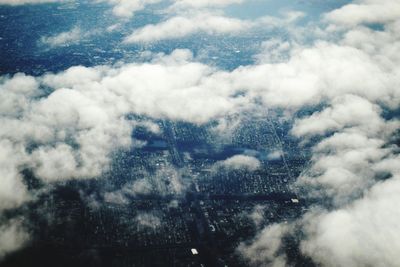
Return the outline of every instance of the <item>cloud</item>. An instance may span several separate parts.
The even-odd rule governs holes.
[[[320,110],[296,120],[291,133],[304,141],[316,142],[312,150],[312,159],[309,167],[297,181],[302,197],[313,199],[314,206],[299,219],[288,224],[283,223],[265,228],[248,244],[243,242],[239,247],[239,251],[253,266],[289,265],[285,251],[279,250],[284,234],[300,238],[301,253],[321,266],[396,266],[400,264],[395,252],[399,250],[400,242],[395,237],[400,230],[398,226],[399,214],[397,210],[399,183],[398,148],[391,140],[399,126],[399,119],[386,119],[383,113],[399,107],[398,81],[398,67],[399,57],[393,53],[399,46],[398,22],[400,17],[396,1],[358,1],[327,14],[324,18],[329,20],[328,30],[340,29],[342,38],[335,42],[316,42],[312,47],[292,46],[278,47],[278,57],[261,57],[259,66],[240,70],[249,87],[254,84],[252,94],[257,87],[267,105],[287,107],[322,105]],[[367,23],[384,23],[383,30],[374,30],[367,27]],[[274,75],[276,80],[261,77],[261,73]],[[376,17],[376,10],[380,10],[387,15]],[[289,57],[280,57],[281,52],[289,51]],[[256,77],[255,68],[263,69]],[[275,62],[272,64],[262,64],[263,60]],[[255,81],[261,81],[265,84],[256,86]],[[291,74],[294,79],[291,87]]]
[[[162,2],[162,0],[93,0],[96,2],[105,2],[113,6],[112,12],[115,16],[126,19],[130,19],[134,16],[136,12],[143,10],[150,5],[155,4]],[[219,7],[223,7],[232,4],[238,4],[244,2],[244,0],[219,0],[215,1],[205,0],[194,1],[180,0],[173,0],[170,4],[165,11],[174,13],[179,12],[185,12],[189,10],[197,9],[202,8]]]
[[[283,151],[279,150],[276,150],[272,152],[267,155],[267,159],[270,160],[277,160],[281,159],[282,155],[283,155]]]
[[[266,28],[276,28],[280,27],[284,28],[289,24],[293,23],[305,14],[298,12],[292,12],[284,13],[282,18],[266,16],[259,18],[256,20],[245,20],[236,18],[228,17],[220,13],[207,10],[191,10],[189,9],[184,12],[180,12],[165,20],[156,24],[150,24],[136,30],[124,39],[124,43],[149,43],[158,41],[182,38],[198,33],[203,33],[211,35],[228,34],[238,35],[250,30],[263,27]]]
[[[152,213],[139,213],[135,218],[136,223],[142,226],[149,228],[157,228],[161,226],[161,221],[159,217]]]
[[[292,131],[295,136],[305,136],[309,134],[318,135],[322,135],[332,131],[336,131],[347,128],[356,128],[366,134],[371,135],[375,135],[378,133],[384,133],[385,127],[387,127],[386,123],[380,116],[381,111],[378,105],[373,104],[367,100],[361,97],[352,95],[345,95],[334,99],[330,107],[325,108],[322,112],[317,112],[310,116],[304,119],[296,121]]]
[[[17,164],[18,168],[26,165],[32,167],[40,178],[48,182],[76,178],[86,178],[100,175],[108,164],[111,150],[131,146],[130,135],[134,122],[125,119],[125,115],[132,113],[151,117],[187,121],[199,124],[239,112],[258,99],[267,107],[297,108],[335,99],[328,109],[297,122],[293,131],[298,136],[310,135],[317,130],[321,133],[340,130],[363,120],[370,123],[357,126],[358,130],[380,131],[385,122],[380,119],[379,108],[375,102],[391,106],[396,104],[399,94],[394,88],[398,78],[395,65],[383,59],[385,51],[380,55],[349,46],[321,41],[310,47],[295,46],[288,61],[275,63],[261,62],[256,65],[244,66],[230,72],[218,70],[206,65],[194,62],[190,53],[185,50],[176,50],[170,55],[155,56],[153,62],[141,64],[126,64],[118,67],[100,66],[91,68],[74,67],[57,74],[48,74],[37,78],[21,75],[3,79],[1,105],[2,119],[1,138],[12,142],[24,152],[29,142],[39,145]],[[41,96],[40,86],[49,86],[53,90],[49,95]],[[64,165],[55,159],[65,159]],[[356,40],[347,38],[346,42],[356,42]],[[245,92],[239,96],[235,96],[236,92]]]
[[[0,211],[20,206],[24,202],[29,199],[27,189],[22,180],[22,177],[19,172],[19,164],[25,160],[26,155],[22,147],[17,145],[13,145],[11,141],[5,140],[1,140],[0,145]]]
[[[265,62],[269,62],[273,63],[282,62],[288,59],[289,54],[292,49],[292,45],[289,41],[285,41],[278,38],[272,38],[268,40],[263,42],[261,46],[262,46],[262,50],[266,52],[258,54],[257,53],[256,58],[260,63]]]
[[[225,115],[242,104],[243,99],[230,96],[232,92],[228,87],[215,89],[218,84],[212,75],[214,71],[211,67],[198,63],[191,62],[191,55],[186,51],[178,50],[167,56],[159,56],[153,63],[137,64],[129,64],[118,67],[101,66],[92,68],[74,67],[57,74],[48,74],[36,78],[19,74],[12,77],[3,77],[1,85],[1,120],[0,139],[8,163],[1,169],[8,178],[2,180],[2,188],[10,190],[1,195],[7,206],[16,205],[28,198],[19,173],[20,169],[31,168],[38,178],[49,183],[73,179],[85,179],[99,176],[108,168],[112,151],[120,149],[127,149],[132,146],[131,133],[136,122],[127,118],[127,114],[143,115],[154,118],[181,120],[200,124]],[[179,192],[183,189],[179,179],[179,173],[169,172],[173,192]],[[47,95],[42,91],[42,87],[52,88]],[[156,130],[153,125],[141,125]]]
[[[240,4],[246,1],[244,0],[200,0],[196,1],[184,0],[174,0],[174,2],[168,7],[167,11],[170,12],[177,13],[186,12],[189,10],[194,10],[216,8],[221,8],[234,4]]]
[[[253,209],[251,213],[248,214],[248,216],[254,223],[256,227],[260,227],[264,221],[264,215],[266,207],[262,205],[256,205]]]
[[[153,188],[150,182],[145,178],[136,180],[132,183],[127,185],[123,188],[123,192],[126,194],[135,196],[138,195],[146,195],[152,193],[153,189]]]
[[[129,202],[127,198],[123,194],[121,191],[117,191],[115,192],[108,192],[104,194],[104,198],[105,202],[113,204],[121,205],[125,205],[129,204]]]
[[[281,45],[275,40],[265,43],[257,64],[239,67],[232,71],[224,71],[195,61],[188,50],[176,50],[169,55],[153,55],[150,62],[91,67],[72,67],[62,72],[35,77],[20,74],[2,77],[0,84],[0,175],[0,209],[15,208],[31,198],[22,180],[20,171],[29,167],[45,184],[74,179],[86,179],[99,176],[107,169],[115,150],[132,148],[131,133],[137,122],[126,116],[132,114],[158,119],[168,119],[203,124],[213,120],[223,122],[241,112],[247,110],[280,108],[290,112],[303,108],[310,110],[318,109],[311,114],[296,119],[291,134],[304,141],[317,140],[313,145],[311,165],[300,177],[297,185],[302,189],[302,197],[314,199],[317,204],[298,221],[298,227],[305,235],[301,242],[302,253],[323,266],[377,265],[398,266],[397,256],[392,252],[399,249],[399,240],[394,238],[398,231],[397,193],[399,189],[398,148],[389,143],[399,125],[398,119],[384,119],[384,111],[398,109],[400,101],[399,84],[400,80],[399,61],[400,36],[397,3],[370,1],[357,2],[326,14],[327,30],[335,36],[304,45],[290,41]],[[154,25],[149,25],[137,30],[127,38],[126,42],[149,42],[171,38],[181,38],[197,32],[212,34],[241,32],[252,27],[254,22],[225,17],[216,12],[203,11],[192,17],[182,13]],[[238,250],[255,265],[272,264],[284,266],[287,257],[282,251],[282,237],[298,230],[289,223],[272,225],[261,231],[251,243],[243,243]],[[127,195],[150,191],[179,194],[185,189],[181,171],[166,165],[150,175],[154,180],[139,180],[117,191],[104,194],[107,201],[125,203]],[[238,155],[219,163],[228,168],[243,168],[256,169],[261,165],[257,159],[242,155]],[[60,44],[74,40],[67,33],[63,38],[51,37],[49,43]],[[145,215],[136,219],[144,225],[158,221]],[[279,21],[263,18],[257,25],[277,25]],[[365,23],[384,23],[384,28],[378,31],[368,27]],[[5,224],[3,232],[15,237],[18,231]],[[375,10],[387,11],[387,16],[376,17]],[[11,244],[21,244],[17,236]],[[227,129],[226,125],[221,124],[220,129]],[[166,189],[165,181],[171,182]],[[332,31],[336,27],[342,31]],[[12,245],[7,251],[17,247]]]
[[[188,8],[192,8],[209,7],[213,7],[217,6],[218,7],[227,6],[233,4],[237,4],[242,3],[246,0],[201,0],[197,1],[183,0],[175,0],[175,1],[174,5],[183,7]]]
[[[92,0],[95,2],[105,2],[113,6],[112,13],[116,16],[121,18],[128,19],[132,18],[135,14],[135,13],[143,10],[150,5],[155,4],[162,2],[162,0]],[[201,8],[222,7],[227,6],[233,4],[238,4],[244,2],[244,0],[216,0],[214,1],[206,0],[190,1],[184,0],[173,0],[167,8],[162,12],[174,12],[172,13],[181,12],[185,12],[189,10],[197,9]],[[50,1],[57,1],[55,0],[47,0]]]
[[[381,183],[376,184],[366,196],[347,207],[328,213],[319,214],[307,219],[306,229],[308,238],[302,242],[301,247],[304,253],[312,257],[316,262],[326,266],[398,266],[400,263],[397,254],[400,248],[400,243],[397,238],[400,229],[398,223],[400,217],[400,213],[397,205],[400,199],[398,192],[400,185],[400,180],[398,176]]]
[[[299,181],[309,189],[311,196],[332,200],[334,208],[338,210],[358,199],[378,182],[377,177],[378,172],[395,172],[387,167],[393,165],[385,159],[393,157],[393,149],[383,146],[396,128],[398,122],[385,120],[382,116],[382,107],[397,107],[399,96],[396,85],[399,75],[391,50],[365,49],[350,45],[360,43],[356,37],[356,29],[352,29],[352,39],[347,34],[339,45],[322,40],[309,47],[296,46],[286,61],[273,63],[260,61],[257,65],[244,66],[232,71],[224,71],[193,61],[191,53],[185,50],[176,50],[170,55],[155,55],[151,62],[116,66],[74,67],[60,73],[34,77],[19,74],[12,77],[3,77],[1,85],[1,123],[0,136],[3,144],[16,158],[11,157],[7,172],[10,177],[3,188],[10,188],[16,194],[3,195],[8,208],[18,205],[29,197],[21,181],[19,170],[25,166],[33,169],[37,177],[48,183],[70,179],[97,177],[109,164],[112,151],[131,147],[130,135],[135,122],[126,119],[128,113],[163,119],[181,120],[199,124],[220,119],[243,110],[248,107],[254,108],[255,98],[262,107],[293,109],[325,103],[321,110],[307,117],[297,120],[292,131],[298,138],[317,136],[322,138],[313,151],[312,165]],[[286,231],[282,225],[267,231],[253,245],[246,246],[245,255],[255,255],[252,250],[259,251],[264,258],[254,258],[255,263],[274,257],[281,265],[286,257],[279,254],[280,243],[265,245],[264,237],[272,236],[277,240]],[[303,251],[319,262],[328,264],[332,259],[328,255],[342,255],[336,251],[320,255],[316,252],[324,245],[319,241],[321,230],[306,237],[314,246],[307,243]],[[244,167],[257,168],[259,161],[243,156],[237,156],[227,160],[224,164],[231,168]],[[180,192],[183,187],[178,170],[169,170],[169,178],[173,192]],[[111,201],[124,201],[127,192],[123,191],[106,197]],[[324,224],[320,215],[304,221],[304,228],[309,223]],[[46,86],[52,90],[45,95],[40,88]],[[368,40],[371,45],[379,47],[380,41]],[[360,29],[360,36],[365,39],[364,30]],[[37,144],[28,151],[28,144]],[[397,47],[396,39],[390,46]],[[377,37],[372,32],[370,39]],[[339,249],[332,245],[331,250]]]
[[[241,155],[236,155],[234,156],[229,158],[223,161],[217,162],[216,165],[218,167],[223,167],[230,170],[246,169],[252,171],[256,170],[256,169],[260,168],[261,164],[261,162],[256,158],[251,156]]]
[[[179,196],[186,188],[181,177],[184,170],[180,170],[175,168],[167,162],[159,162],[155,165],[158,169],[154,172],[144,172],[140,174],[135,174],[141,178],[125,183],[120,189],[104,193],[103,197],[106,202],[119,205],[125,205],[129,204],[129,199],[132,198],[149,195],[168,196]]]
[[[238,250],[249,262],[253,266],[263,266],[282,267],[287,266],[285,256],[280,253],[280,251],[282,248],[282,239],[289,231],[290,226],[283,224],[273,224],[262,230],[255,238],[250,244],[241,243],[238,248]]]
[[[70,44],[77,43],[82,39],[84,35],[79,27],[75,27],[71,29],[71,30],[57,34],[53,36],[43,37],[41,38],[41,42],[48,45],[53,47],[69,45]]]
[[[98,0],[98,2],[107,2],[112,5],[114,6],[112,10],[113,14],[116,16],[124,18],[129,18],[133,17],[135,13],[142,10],[148,5],[157,3],[163,1],[161,0]]]
[[[337,24],[341,26],[349,26],[349,27],[364,23],[385,23],[398,20],[400,13],[400,2],[397,0],[370,0],[366,1],[356,1],[326,14],[325,18],[329,21],[333,23]]]
[[[292,55],[287,62],[272,63],[264,63],[238,68],[232,72],[233,86],[248,89],[249,94],[258,94],[266,105],[276,107],[298,107],[315,104],[347,94],[354,94],[372,101],[383,101],[388,105],[394,105],[400,95],[394,88],[398,78],[396,73],[391,71],[384,71],[371,55],[352,47],[339,45],[323,41],[317,41],[313,47],[298,47],[291,51]]]
[[[128,19],[134,16],[135,13],[144,9],[148,5],[149,5],[161,2],[163,0],[91,0],[92,2],[97,3],[106,2],[113,6],[112,12],[115,16]],[[18,6],[16,5],[35,4],[56,3],[71,2],[74,0],[0,0],[0,5],[11,5]]]
[[[29,235],[24,228],[21,219],[14,219],[5,223],[0,226],[0,260],[9,253],[21,248],[29,241]]]
[[[376,105],[363,98],[352,95],[346,95],[333,99],[330,107],[326,107],[323,111],[317,112],[306,118],[296,121],[292,130],[293,134],[302,138],[321,135],[325,137],[313,149],[312,165],[308,171],[298,179],[298,183],[308,187],[308,191],[320,196],[327,195],[332,198],[336,204],[345,203],[352,199],[361,195],[364,190],[375,183],[376,172],[371,168],[373,164],[381,161],[393,152],[388,148],[384,148],[385,143],[399,126],[399,121],[387,121],[381,117],[381,109]],[[326,136],[329,132],[335,134]]]
[[[249,22],[237,19],[206,13],[201,13],[193,17],[179,16],[175,16],[158,24],[150,24],[136,30],[130,35],[125,38],[124,43],[145,43],[171,39],[181,38],[199,32],[203,32],[209,34],[217,34],[236,33],[247,29],[251,26]]]

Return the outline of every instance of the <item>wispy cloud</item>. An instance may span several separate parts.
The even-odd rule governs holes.
[[[48,45],[53,47],[70,45],[71,44],[78,43],[84,36],[84,34],[79,27],[75,27],[70,30],[65,32],[64,32],[51,36],[41,37],[41,42]]]

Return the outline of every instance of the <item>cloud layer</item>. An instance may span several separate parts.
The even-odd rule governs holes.
[[[314,147],[311,167],[297,180],[303,195],[320,200],[302,218],[288,225],[282,224],[264,229],[254,240],[252,244],[242,244],[238,249],[256,266],[287,266],[286,257],[281,248],[282,235],[305,235],[300,241],[300,251],[321,266],[396,266],[400,264],[395,252],[399,249],[400,242],[395,237],[400,231],[396,223],[400,218],[400,214],[397,208],[399,187],[398,147],[391,144],[399,125],[398,119],[388,120],[383,117],[384,110],[399,108],[398,79],[397,57],[391,53],[399,48],[399,36],[397,31],[400,19],[399,1],[357,1],[325,15],[327,29],[334,35],[343,36],[335,45],[318,43],[313,48],[294,53],[302,59],[303,67],[301,71],[293,72],[299,85],[303,81],[308,81],[308,89],[315,87],[315,90],[308,90],[303,92],[300,105],[309,102],[308,97],[314,95],[309,100],[326,103],[321,111],[315,112],[311,115],[297,120],[292,130],[292,134],[304,140],[317,137],[319,141]],[[371,23],[383,23],[383,30],[374,30],[367,26]],[[316,67],[310,76],[303,75],[311,65]],[[380,10],[387,15],[376,17],[376,10]],[[292,57],[288,62],[292,62],[297,57]],[[336,76],[336,80],[331,79],[331,74]]]
[[[35,77],[19,74],[0,78],[0,210],[14,208],[31,199],[32,195],[23,182],[21,171],[28,168],[45,183],[98,177],[107,169],[115,150],[132,148],[131,133],[137,122],[129,118],[131,114],[158,119],[167,119],[202,124],[215,120],[224,121],[226,117],[250,110],[279,108],[289,112],[306,107],[315,111],[310,115],[296,119],[290,134],[306,142],[318,140],[313,146],[310,166],[297,180],[302,196],[319,201],[303,217],[293,222],[272,225],[261,231],[252,242],[240,244],[239,251],[255,266],[286,266],[287,255],[282,252],[283,236],[305,234],[299,242],[301,252],[322,266],[399,266],[399,261],[396,253],[400,248],[400,241],[395,237],[399,234],[400,168],[399,148],[392,142],[400,125],[398,119],[385,119],[385,112],[398,109],[400,102],[400,55],[400,14],[399,1],[360,0],[324,15],[319,29],[312,25],[305,29],[320,38],[304,45],[294,35],[288,41],[270,40],[264,43],[265,51],[257,55],[258,63],[227,71],[196,62],[189,50],[176,50],[169,55],[153,54],[149,62],[90,67],[76,66],[61,72]],[[199,13],[189,13],[190,9],[197,7],[224,6],[242,1],[201,1],[194,3],[182,0],[173,3],[177,11],[164,21],[135,30],[125,42],[148,42],[184,37],[197,32],[213,34],[239,32],[257,25],[271,25],[292,21],[293,16],[277,21],[264,18],[258,21],[243,21],[206,10]],[[0,226],[0,257],[24,244],[28,237],[19,221],[11,221]],[[138,189],[149,192],[149,185],[139,180],[118,191],[104,194],[105,201],[125,204],[127,195],[135,195]],[[115,6],[114,13],[119,16],[130,17],[137,11],[156,1],[109,1]],[[259,168],[260,161],[242,154],[218,163],[227,168]],[[74,30],[44,39],[51,45],[58,45],[78,39],[79,31]],[[182,190],[179,173],[169,169],[173,190],[177,194]],[[144,222],[157,220],[149,215],[136,219]],[[29,1],[4,1],[0,3],[23,4]],[[381,24],[378,30],[370,26],[371,22]]]

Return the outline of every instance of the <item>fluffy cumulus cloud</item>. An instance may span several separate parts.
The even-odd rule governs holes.
[[[170,17],[165,20],[155,24],[150,24],[135,30],[125,38],[124,43],[148,43],[166,40],[182,38],[198,33],[213,35],[224,35],[222,34],[238,35],[242,34],[246,31],[259,28],[272,28],[285,27],[293,23],[304,14],[300,12],[290,12],[284,13],[282,18],[266,16],[255,20],[247,20],[230,17],[225,16],[222,12],[217,12],[206,9],[188,9],[175,13]],[[192,8],[194,6],[187,6]]]
[[[184,0],[175,0],[174,4],[173,5],[174,7],[189,8],[194,8],[213,7],[220,7],[227,6],[233,4],[238,4],[243,2],[246,0],[200,0],[196,1]]]
[[[356,126],[345,129],[325,139],[314,148],[313,165],[307,174],[299,179],[301,182],[317,186],[322,186],[323,190],[318,190],[320,194],[324,190],[338,203],[346,201],[347,196],[351,198],[362,194],[362,192],[372,184],[374,184],[379,177],[374,169],[372,168],[374,163],[378,163],[394,152],[389,148],[382,147],[385,143],[385,136],[393,126],[389,122],[389,130],[385,129],[387,125],[381,125],[385,128],[371,136],[370,136]]]
[[[127,43],[142,43],[151,42],[169,39],[173,39],[185,37],[193,33],[202,32],[209,34],[214,34],[235,33],[240,32],[250,27],[250,22],[208,13],[200,13],[191,17],[187,16],[175,16],[158,24],[152,25],[147,25],[142,28],[136,30],[124,40]]]
[[[41,179],[45,184],[72,179],[84,179],[98,177],[109,165],[113,151],[132,147],[131,132],[136,122],[128,119],[127,115],[132,113],[158,118],[168,118],[200,123],[206,122],[211,118],[220,116],[228,112],[242,100],[235,99],[229,100],[230,89],[226,88],[225,92],[217,92],[212,82],[207,86],[203,84],[212,73],[214,69],[201,64],[191,62],[191,54],[186,51],[176,51],[168,56],[159,56],[153,63],[124,65],[120,67],[111,67],[103,66],[91,68],[81,67],[73,67],[61,73],[35,77],[17,74],[12,77],[2,77],[0,87],[0,110],[1,118],[0,143],[1,149],[0,210],[8,209],[17,207],[32,198],[32,193],[26,188],[21,171],[25,169],[31,169],[37,178]],[[153,177],[161,178],[154,185],[156,191],[164,193],[169,192],[180,193],[183,188],[178,171],[165,168]],[[148,185],[137,181],[124,191],[106,195],[106,201],[123,203],[125,199],[123,194],[134,194],[139,190],[150,190]],[[161,176],[170,181],[169,188],[161,188],[162,183]],[[188,103],[187,99],[197,99],[197,103]],[[204,114],[204,108],[207,104],[211,108]],[[150,130],[154,132],[154,125],[149,125]],[[42,90],[49,87],[50,91]]]
[[[98,175],[99,171],[108,159],[107,155],[112,147],[129,146],[132,123],[123,117],[131,112],[150,116],[163,117],[171,116],[182,119],[203,121],[228,109],[233,104],[223,101],[203,117],[197,115],[200,111],[200,107],[190,107],[180,101],[178,96],[196,93],[196,79],[208,71],[206,66],[184,62],[173,64],[160,63],[125,66],[119,69],[104,67],[89,68],[81,67],[74,67],[62,73],[56,74],[49,74],[39,78],[22,75],[17,75],[11,78],[5,78],[1,86],[1,120],[3,126],[0,133],[5,156],[10,162],[19,161],[19,167],[9,163],[9,173],[25,164],[32,166],[40,177],[46,180],[64,179],[70,177],[86,177]],[[180,115],[170,108],[170,101],[174,101],[184,109],[188,109],[186,115]],[[176,89],[175,95],[171,95],[169,100],[160,95],[150,94],[152,89],[160,93],[164,90],[166,96]],[[42,95],[41,86],[49,86],[54,89],[49,95]],[[157,73],[160,79],[153,84],[149,77]],[[15,160],[6,153],[9,149],[14,150]],[[178,52],[170,57],[171,62],[183,52]],[[27,153],[28,146],[34,144],[34,148]],[[189,78],[185,81],[179,79],[182,75]],[[170,82],[169,86],[165,87]]]
[[[334,23],[338,24],[342,26],[353,26],[358,25],[364,23],[384,23],[398,20],[400,13],[400,2],[397,0],[360,0],[344,6],[327,14],[325,17],[328,20]]]
[[[273,86],[276,90],[260,90],[260,94],[266,94],[265,103],[292,106],[311,105],[324,102],[323,109],[310,115],[296,120],[291,133],[304,140],[319,140],[312,150],[313,154],[309,169],[300,176],[297,183],[302,190],[303,197],[309,197],[320,200],[300,220],[290,223],[288,229],[286,224],[265,228],[250,244],[244,243],[238,248],[245,257],[256,266],[287,265],[284,252],[279,250],[276,239],[283,240],[278,227],[287,229],[284,234],[294,235],[301,231],[300,251],[321,266],[398,266],[400,262],[396,254],[400,245],[399,241],[396,237],[400,231],[397,223],[400,217],[397,205],[399,198],[399,166],[398,147],[392,144],[392,138],[399,127],[399,120],[385,118],[384,111],[399,108],[399,71],[397,66],[399,59],[393,52],[399,48],[400,37],[397,31],[400,19],[399,1],[378,1],[366,0],[352,3],[325,15],[328,30],[337,35],[342,36],[338,42],[318,42],[307,49],[296,47],[290,50],[291,56],[283,63],[267,65],[269,70],[281,69]],[[285,101],[279,94],[291,88],[289,72],[297,82]],[[384,30],[375,30],[367,26],[372,23],[381,23]],[[377,17],[377,10],[386,15]],[[297,68],[297,63],[302,62],[302,68]]]
[[[119,17],[126,18],[130,18],[136,14],[134,13],[142,10],[148,5],[153,4],[163,1],[161,0],[96,0],[99,2],[106,2],[112,5],[113,5],[113,7],[112,11],[114,15]]]
[[[358,96],[350,95],[345,95],[334,99],[331,104],[331,106],[326,108],[321,112],[316,112],[311,116],[297,121],[293,129],[293,133],[297,136],[304,136],[310,134],[325,134],[331,131],[337,131],[346,128],[350,128],[354,127],[361,128],[360,131],[372,135],[382,131],[386,125],[384,120],[380,116],[380,108],[367,100]]]
[[[258,94],[262,99],[264,103],[270,106],[291,107],[300,107],[306,105],[314,105],[330,99],[348,94],[354,94],[373,101],[385,101],[385,104],[391,104],[395,105],[399,95],[395,87],[397,81],[396,70],[385,71],[370,55],[354,47],[344,46],[323,41],[319,41],[314,46],[297,48],[291,51],[292,55],[288,61],[274,64],[268,63],[243,67],[234,70],[231,76],[235,86],[249,89],[249,94]]]
[[[329,213],[318,214],[306,219],[306,230],[309,237],[301,243],[301,247],[304,253],[311,256],[317,262],[327,266],[398,266],[400,262],[397,256],[400,247],[400,243],[397,238],[400,228],[398,224],[400,213],[396,204],[400,199],[398,192],[400,185],[400,180],[397,175],[389,180],[377,184],[362,198],[347,206]]]
[[[223,161],[218,162],[216,163],[216,167],[221,167],[225,168],[229,170],[233,170],[246,169],[252,171],[256,170],[261,167],[261,162],[256,158],[251,156],[241,155],[235,155]]]
[[[211,119],[221,117],[245,105],[247,100],[241,97],[235,97],[229,85],[221,86],[218,76],[223,74],[206,65],[192,62],[190,52],[183,50],[178,50],[167,56],[157,56],[152,63],[130,64],[117,67],[100,66],[92,68],[74,67],[57,74],[48,74],[36,78],[20,74],[10,77],[3,77],[0,86],[0,120],[2,126],[0,130],[1,160],[1,207],[8,208],[18,205],[29,198],[29,194],[24,186],[20,172],[24,169],[32,169],[37,177],[46,182],[55,182],[70,179],[81,179],[99,176],[107,168],[112,151],[132,147],[131,132],[136,122],[128,119],[127,114],[143,115],[154,118],[181,120],[199,124],[207,122]],[[179,181],[179,174],[172,171],[166,171],[170,174],[174,192],[180,192],[182,186]],[[51,92],[44,92],[43,87],[51,88]],[[155,127],[149,123],[150,130]]]

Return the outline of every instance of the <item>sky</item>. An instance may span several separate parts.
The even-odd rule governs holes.
[[[310,167],[297,178],[296,186],[316,202],[302,217],[290,222],[271,225],[259,231],[254,239],[239,246],[236,250],[254,266],[290,266],[282,249],[282,239],[288,235],[301,237],[299,249],[302,254],[321,266],[400,266],[399,211],[400,191],[399,120],[397,116],[400,106],[400,0],[319,1],[203,0],[96,0],[83,2],[47,0],[0,0],[1,25],[10,30],[14,29],[17,41],[8,43],[8,36],[0,36],[3,65],[0,80],[0,213],[35,200],[40,193],[28,189],[23,181],[21,171],[27,167],[46,185],[77,179],[94,179],[106,171],[116,150],[140,147],[131,137],[132,130],[141,125],[156,133],[158,128],[150,121],[144,123],[129,118],[130,113],[154,119],[167,119],[203,125],[216,120],[221,135],[238,124],[225,118],[250,112],[261,115],[265,110],[283,109],[285,116],[295,116],[296,111],[305,108],[314,110],[311,114],[294,118],[291,134],[306,144],[317,138],[318,142],[313,145]],[[99,22],[84,23],[75,18],[58,22],[69,26],[65,28],[40,29],[46,23],[38,20],[31,23],[37,30],[35,34],[15,31],[19,26],[7,17],[10,11],[18,11],[18,21],[30,16],[29,10],[45,14],[57,9],[61,14],[80,5],[93,7],[93,11],[108,18]],[[4,220],[0,226],[0,258],[21,248],[29,242],[26,217]],[[120,57],[109,56],[98,61],[85,61],[95,53],[86,45],[98,41],[105,50],[111,35],[115,46],[123,51]],[[255,158],[241,155],[220,162],[216,168],[242,168],[257,169],[260,164]],[[50,55],[58,62],[61,54],[72,58],[68,63],[46,63],[44,72],[39,59]],[[226,57],[211,58],[215,47],[230,51]],[[73,60],[73,53],[82,49],[84,62]],[[29,37],[30,50],[22,51],[17,47],[28,47],[18,41]],[[241,48],[247,49],[245,59],[235,60],[235,53],[244,53]],[[245,43],[240,49],[236,47],[236,39]],[[175,189],[178,193],[182,188],[177,181]],[[231,59],[235,64],[220,63]],[[16,64],[8,65],[16,57]],[[151,18],[139,19],[151,14]]]

